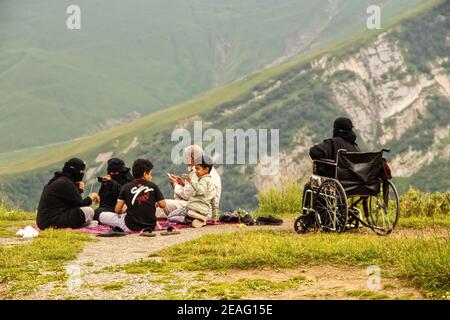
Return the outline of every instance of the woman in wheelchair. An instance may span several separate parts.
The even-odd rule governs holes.
[[[352,152],[361,152],[356,142],[356,135],[353,130],[354,127],[351,119],[345,117],[341,117],[334,120],[333,131],[333,137],[325,140],[321,143],[312,147],[309,154],[312,160],[330,160],[333,164],[336,160],[338,150],[343,149]],[[318,163],[317,168],[317,173],[322,176],[331,178],[334,177],[333,166]],[[306,191],[311,189],[311,183],[307,182],[304,187],[303,198],[304,200]]]
[[[321,143],[312,147],[310,150],[310,157],[314,160],[321,160],[326,159],[336,161],[336,158],[338,150],[343,149],[347,150],[349,152],[361,152],[356,141],[356,135],[353,130],[353,122],[348,118],[342,117],[335,119],[333,127],[333,137],[325,140]]]
[[[310,149],[310,155],[314,163],[313,174],[304,188],[302,214],[295,222],[295,229],[299,234],[314,230],[339,233],[349,228],[356,228],[361,224],[370,228],[378,234],[385,235],[390,234],[398,221],[399,209],[398,194],[385,169],[386,162],[382,156],[384,151],[378,152],[362,153],[356,142],[356,135],[353,130],[353,125],[351,120],[347,118],[339,118],[334,121],[333,132],[333,138],[326,140]]]

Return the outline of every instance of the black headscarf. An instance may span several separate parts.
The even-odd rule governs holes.
[[[86,166],[84,162],[81,159],[77,158],[73,158],[68,161],[65,164],[62,170],[62,173],[70,177],[75,182],[81,182],[84,176],[84,171]]]
[[[337,118],[334,122],[333,131],[333,137],[339,137],[343,139],[352,144],[356,145],[356,135],[353,130],[353,126],[352,122],[349,118],[343,117],[339,117],[341,118]]]
[[[132,181],[132,177],[130,173],[130,168],[126,167],[124,161],[118,158],[111,158],[108,162],[107,170],[108,174],[118,172],[118,174],[111,175],[111,179],[122,185],[123,185],[131,181]]]

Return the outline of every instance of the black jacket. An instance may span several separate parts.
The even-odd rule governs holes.
[[[106,182],[103,182],[99,191],[99,195],[101,200],[100,204],[100,208],[106,209],[110,211],[114,211],[115,207],[121,188],[126,184],[134,180],[129,172],[125,172],[115,179],[116,180],[112,179]]]
[[[322,143],[313,146],[310,150],[310,155],[311,159],[315,160],[326,159],[336,161],[337,155],[338,150],[343,149],[349,152],[360,152],[359,146],[355,143],[352,143],[340,137],[335,137],[333,138],[324,140]],[[318,165],[317,174],[329,177],[333,177],[335,175],[333,174],[334,170],[333,167],[325,165]]]
[[[56,172],[55,175],[44,188],[39,203],[37,215],[37,224],[40,229],[45,229],[50,227],[63,228],[80,228],[85,222],[85,218],[83,213],[79,207],[89,206],[93,203],[89,197],[82,199],[80,190],[70,176],[60,172]]]

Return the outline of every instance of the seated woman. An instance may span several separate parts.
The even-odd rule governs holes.
[[[348,118],[342,117],[335,119],[333,127],[333,137],[325,140],[321,143],[314,146],[310,149],[310,157],[314,160],[326,159],[336,161],[338,150],[343,149],[347,150],[349,152],[361,152],[356,142],[356,135],[353,130],[353,126],[352,121]],[[323,165],[325,166],[319,167],[319,175],[332,176],[329,166]]]
[[[343,149],[347,150],[349,152],[361,152],[356,142],[356,135],[353,130],[354,127],[352,122],[349,118],[341,117],[334,120],[333,131],[333,137],[325,140],[319,144],[313,146],[310,150],[310,156],[312,160],[329,160],[336,161],[338,150]],[[317,170],[319,175],[327,177],[334,177],[334,167],[324,164],[319,164]],[[311,189],[310,181],[304,185],[303,200],[305,197],[306,191]]]
[[[53,228],[80,228],[88,224],[92,221],[94,214],[94,209],[90,207],[93,201],[98,203],[100,199],[97,193],[91,193],[87,198],[82,199],[81,195],[84,190],[84,184],[82,180],[84,176],[85,164],[83,161],[77,158],[73,158],[66,162],[61,172],[55,172],[54,177],[47,183],[42,192],[37,212],[37,225],[40,229]]]
[[[130,168],[126,167],[124,162],[120,159],[116,158],[111,158],[113,159],[108,160],[107,171],[107,175],[98,180],[102,183],[99,191],[99,195],[101,199],[99,207],[95,210],[94,219],[98,221],[99,216],[101,212],[110,211],[114,211],[121,188],[126,184],[132,181],[133,178],[130,172]]]
[[[143,159],[138,159],[134,161],[132,169],[134,180],[122,187],[118,199],[114,212],[102,212],[99,216],[99,223],[113,227],[119,227],[124,232],[146,230],[151,233],[156,228],[156,218],[155,213],[157,205],[163,209],[166,205],[164,197],[158,186],[152,182],[152,173],[153,165],[149,160]],[[122,213],[125,206],[126,206],[126,213]]]
[[[216,188],[212,180],[210,173],[213,167],[212,160],[205,156],[202,156],[202,158],[197,160],[195,166],[194,166],[197,178],[195,181],[188,175],[183,176],[187,182],[192,187],[193,192],[185,206],[182,207],[171,212],[168,216],[167,221],[184,224],[190,224],[196,228],[204,226],[208,216],[212,211],[212,218],[215,219],[217,211]]]

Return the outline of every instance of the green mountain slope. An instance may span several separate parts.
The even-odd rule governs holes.
[[[404,189],[408,182],[425,190],[450,188],[448,174],[450,94],[448,90],[450,66],[447,55],[450,48],[450,41],[440,41],[450,38],[450,1],[442,1],[439,6],[421,8],[407,19],[380,32],[366,33],[331,49],[312,53],[276,67],[259,72],[197,97],[182,104],[149,115],[129,124],[102,132],[91,137],[63,145],[33,150],[32,160],[21,152],[0,156],[1,192],[25,208],[35,208],[42,186],[67,158],[76,155],[88,160],[88,188],[95,183],[95,176],[104,172],[104,163],[111,155],[123,157],[129,164],[135,157],[148,157],[155,163],[154,180],[162,186],[167,197],[171,188],[166,184],[165,171],[181,173],[183,168],[173,165],[170,160],[170,153],[176,142],[171,142],[171,131],[177,127],[191,128],[194,120],[202,120],[207,128],[280,128],[281,174],[274,177],[261,176],[261,167],[252,165],[244,166],[228,165],[218,166],[223,173],[223,196],[221,206],[224,211],[238,206],[255,207],[257,189],[282,185],[286,178],[301,180],[311,172],[307,152],[308,146],[330,135],[330,125],[336,116],[347,114],[354,119],[363,149],[378,149],[384,146],[391,147],[393,151],[390,157],[398,183]],[[439,185],[419,178],[426,169],[439,181]],[[430,5],[439,1],[430,1]]]
[[[317,46],[336,41],[363,29],[367,18],[366,9],[369,4],[382,5],[384,20],[424,1],[422,0],[340,0],[294,1],[256,0],[246,1],[162,0],[98,1],[80,0],[75,3],[81,7],[81,30],[70,31],[66,27],[66,8],[74,2],[66,0],[2,0],[0,4],[0,121],[0,152],[16,150],[65,141],[91,134],[181,102],[275,62],[279,62]]]

